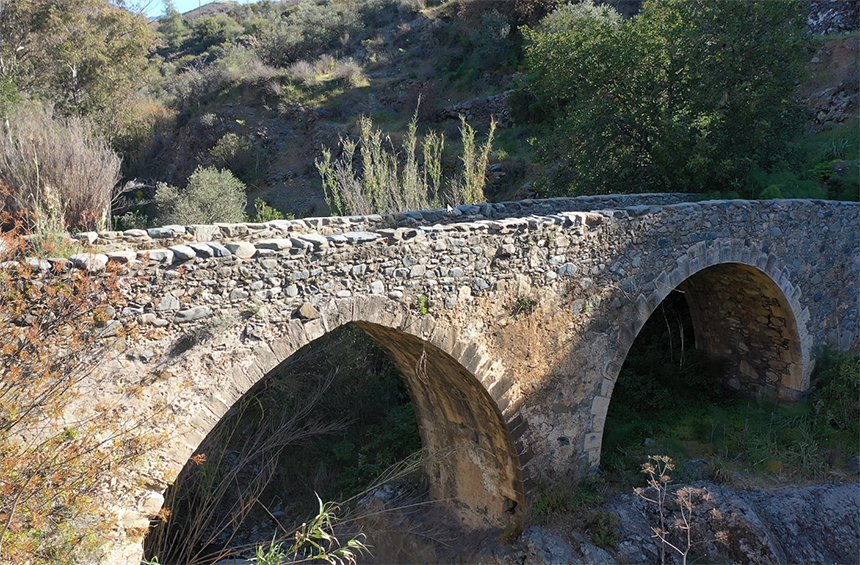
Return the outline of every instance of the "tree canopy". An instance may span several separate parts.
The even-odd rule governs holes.
[[[144,15],[132,13],[105,0],[6,0],[0,6],[0,84],[13,85],[18,92],[50,102],[63,114],[88,115],[98,120],[108,132],[139,85],[154,38]]]
[[[537,76],[530,89],[543,109],[551,116],[552,124],[537,146],[542,157],[564,162],[559,180],[578,193],[663,191],[702,192],[743,190],[744,179],[754,167],[766,168],[777,162],[803,123],[802,108],[794,93],[803,71],[808,40],[804,32],[805,12],[800,1],[666,0],[646,2],[638,16],[622,21],[609,7],[596,7],[590,1],[564,6],[527,31],[526,65]]]

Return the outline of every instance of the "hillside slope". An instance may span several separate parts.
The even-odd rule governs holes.
[[[532,184],[553,167],[536,161],[530,140],[538,131],[527,115],[514,122],[510,102],[531,79],[523,74],[521,25],[534,24],[553,3],[535,2],[533,12],[514,9],[526,3],[449,2],[421,9],[424,3],[368,1],[356,24],[328,43],[305,51],[305,57],[282,60],[280,66],[256,55],[266,33],[255,36],[212,28],[210,38],[200,34],[197,11],[183,16],[191,25],[184,44],[159,51],[168,80],[150,88],[177,109],[175,122],[164,129],[133,174],[148,185],[151,197],[157,180],[181,186],[198,165],[228,166],[249,186],[249,213],[258,197],[282,211],[300,216],[328,214],[315,164],[324,146],[336,150],[341,136],[356,136],[358,116],[371,116],[375,125],[391,136],[393,148],[398,149],[411,115],[418,109],[420,133],[432,129],[445,134],[447,143],[442,162],[448,170],[458,169],[459,114],[464,116],[481,133],[486,133],[492,115],[499,122],[486,197],[491,201],[533,196]],[[856,150],[850,123],[857,115],[857,51],[860,40],[856,33],[817,39],[818,51],[810,62],[808,79],[798,88],[814,113],[811,124],[813,134],[824,131],[826,139],[812,144],[835,143],[847,146],[851,154],[808,157],[823,162],[850,158]],[[205,6],[204,16],[223,19],[219,25],[254,27],[255,18],[271,17],[271,5],[258,11],[221,1]],[[825,32],[851,25],[851,13],[834,12],[833,2],[821,2],[809,20]],[[639,8],[638,2],[621,2],[617,7],[632,15]],[[768,178],[762,187],[785,185]],[[797,165],[811,170],[817,163]],[[836,136],[825,133],[838,128]]]

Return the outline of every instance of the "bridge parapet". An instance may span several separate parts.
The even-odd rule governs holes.
[[[457,224],[486,220],[554,215],[563,212],[587,212],[597,210],[610,210],[641,206],[659,206],[701,200],[700,195],[663,193],[657,194],[609,195],[521,201],[460,206],[450,210],[419,211],[393,214],[340,217],[321,217],[253,223],[202,225],[172,225],[146,229],[136,229],[121,231],[86,232],[75,235],[79,239],[107,250],[127,248],[142,250],[156,249],[169,242],[188,241],[206,242],[214,240],[257,240],[285,233],[313,233],[329,236],[355,231],[374,231],[393,228],[410,228]]]

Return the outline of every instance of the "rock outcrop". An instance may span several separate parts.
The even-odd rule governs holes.
[[[698,508],[694,522],[692,555],[717,557],[738,563],[783,564],[792,563],[819,564],[842,564],[857,563],[860,558],[860,483],[828,483],[802,487],[761,490],[737,490],[709,483],[698,483],[697,487],[704,488],[714,499]],[[624,538],[613,555],[618,562],[643,564],[659,562],[659,542],[653,538],[652,528],[660,524],[656,505],[630,494],[616,497],[606,507],[621,518]],[[671,536],[672,541],[686,548],[681,537]],[[667,548],[667,554],[678,555]],[[725,541],[717,540],[723,535]]]
[[[807,27],[810,33],[818,35],[837,33],[842,33],[858,29],[860,22],[860,4],[854,0],[816,0],[811,2],[807,23]]]

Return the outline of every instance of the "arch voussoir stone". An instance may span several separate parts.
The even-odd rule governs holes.
[[[253,350],[252,354],[254,361],[255,373],[259,372],[261,378],[267,374],[279,364],[281,360],[275,353],[269,343],[264,343],[259,345]]]

